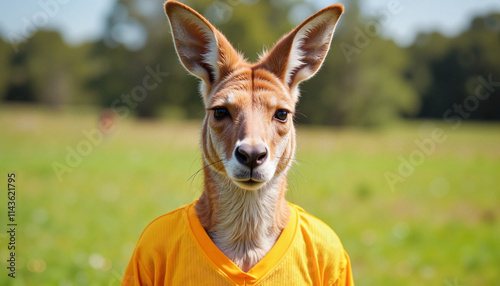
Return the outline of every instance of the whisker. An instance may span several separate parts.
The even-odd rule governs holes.
[[[192,186],[195,179],[198,174],[203,170],[211,166],[221,162],[224,160],[220,159],[210,164],[205,165],[188,178],[187,181],[190,181],[191,179],[190,187],[190,191],[192,188]],[[216,157],[202,157],[205,158],[218,158]]]
[[[281,169],[277,167],[276,169],[286,178],[289,183],[290,181],[290,183],[295,191],[296,192],[298,193],[298,191],[294,184],[293,183],[289,178]]]
[[[214,162],[210,164],[208,164],[201,168],[188,178],[187,181],[191,180],[191,178],[193,182],[194,180],[194,179],[198,174],[198,173],[207,168],[218,163],[222,162],[223,160],[221,159],[219,160]]]
[[[215,174],[216,175],[225,167],[223,166],[220,168],[219,168]]]
[[[275,157],[278,159],[287,160],[291,160],[292,162],[303,163],[309,164],[309,162],[303,160],[297,159],[293,157]]]
[[[278,164],[279,164],[290,167],[293,173],[296,174],[298,173],[302,178],[305,181],[303,182],[307,182],[307,179],[305,177],[300,171],[290,164],[287,164],[283,162],[280,160],[279,159]]]

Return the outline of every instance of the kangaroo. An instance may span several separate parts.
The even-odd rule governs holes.
[[[293,162],[296,142],[293,118],[299,97],[299,84],[317,73],[327,54],[336,24],[343,12],[343,6],[339,4],[328,6],[310,17],[284,37],[256,63],[247,62],[220,32],[201,15],[186,5],[175,1],[166,1],[165,6],[177,54],[183,66],[192,74],[201,80],[199,88],[206,111],[201,132],[201,147],[203,162],[204,188],[200,197],[193,203],[160,217],[149,225],[141,236],[123,280],[123,285],[179,285],[184,282],[190,285],[353,285],[349,259],[335,233],[326,225],[299,207],[286,201],[287,173]]]

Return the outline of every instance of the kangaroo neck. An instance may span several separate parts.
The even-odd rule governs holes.
[[[226,176],[207,168],[205,172],[205,190],[196,204],[196,211],[201,223],[216,246],[229,258],[244,271],[248,270],[265,256],[275,243],[288,221],[289,209],[284,196],[286,188],[286,182],[285,177],[281,175],[270,181],[260,189],[253,191],[245,190],[238,187]]]

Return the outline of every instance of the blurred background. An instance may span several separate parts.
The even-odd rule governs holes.
[[[495,0],[473,1],[413,1],[345,0],[346,11],[335,31],[332,47],[319,74],[301,86],[302,94],[297,110],[298,140],[297,164],[290,174],[289,199],[328,223],[337,232],[351,257],[356,285],[500,285],[500,209],[499,205],[500,179],[500,2]],[[1,174],[17,173],[17,278],[7,278],[8,270],[3,266],[0,285],[118,285],[141,231],[153,218],[188,203],[201,194],[202,180],[196,172],[201,166],[198,134],[204,113],[195,78],[188,75],[177,59],[161,0],[5,1],[0,3],[0,164]],[[287,0],[181,0],[208,18],[251,61],[257,60],[260,51],[271,48],[279,38],[316,11],[337,1]],[[10,252],[7,248],[7,217],[3,215],[0,252],[4,264]]]

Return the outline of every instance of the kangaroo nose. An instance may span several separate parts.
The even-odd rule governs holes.
[[[240,163],[249,167],[249,168],[253,168],[257,167],[261,165],[265,162],[268,153],[266,146],[262,144],[254,145],[244,144],[240,146],[235,150],[235,155],[237,159]]]

